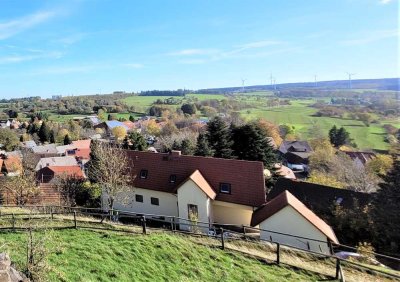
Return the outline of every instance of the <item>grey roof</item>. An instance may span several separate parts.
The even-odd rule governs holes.
[[[38,145],[34,142],[36,141],[30,140],[28,141],[23,142],[23,143],[26,148],[32,148],[37,146]]]
[[[57,154],[56,144],[49,144],[47,145],[37,146],[32,148],[33,152],[36,154],[47,154],[45,153],[52,154]]]
[[[73,145],[64,145],[60,146],[57,146],[56,149],[58,154],[66,154],[64,153],[68,150],[71,150],[75,148]]]
[[[41,158],[36,166],[36,171],[39,170],[44,167],[49,166],[76,166],[79,164],[78,163],[75,157],[71,156],[66,156],[64,157],[57,157]]]
[[[313,151],[307,141],[283,141],[280,147],[279,146],[279,151],[284,154],[286,154],[288,151],[293,152],[298,152],[309,153]]]

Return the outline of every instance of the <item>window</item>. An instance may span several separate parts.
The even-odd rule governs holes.
[[[231,184],[229,183],[220,183],[220,193],[231,194]]]
[[[136,194],[135,197],[136,202],[143,202],[143,195],[140,195]]]
[[[173,174],[171,175],[170,176],[169,182],[171,183],[175,183],[176,181],[176,175]]]
[[[158,207],[159,203],[159,199],[157,198],[151,197],[151,204],[153,205],[157,205]]]
[[[197,221],[198,219],[198,207],[197,205],[189,204],[188,205],[188,219],[190,220]]]
[[[143,179],[147,179],[148,175],[148,170],[141,170],[140,173],[140,178]]]

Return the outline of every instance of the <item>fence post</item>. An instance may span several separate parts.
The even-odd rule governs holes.
[[[50,208],[51,220],[53,220],[53,211],[51,205]]]
[[[12,213],[12,230],[15,231],[15,220],[14,213]]]
[[[74,228],[77,229],[77,224],[76,215],[76,211],[72,212],[74,213]]]
[[[142,226],[143,234],[147,234],[146,229],[146,220],[145,216],[142,216],[141,220],[142,222]]]
[[[243,226],[243,232],[246,237],[246,228],[247,227]]]
[[[221,249],[224,250],[225,249],[224,238],[224,232],[223,228],[220,228],[221,234]]]
[[[279,266],[280,262],[280,243],[277,243],[277,255],[276,262]]]
[[[173,233],[174,229],[174,217],[171,217],[171,230]]]

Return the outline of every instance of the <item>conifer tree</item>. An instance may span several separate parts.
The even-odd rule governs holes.
[[[213,154],[213,152],[209,145],[207,137],[204,133],[200,133],[197,139],[197,144],[194,155],[195,154],[197,156],[212,156]]]
[[[250,123],[233,129],[233,138],[234,142],[233,147],[235,156],[239,159],[245,160],[258,161],[262,161],[266,167],[272,167],[278,160],[277,156],[267,137],[264,132],[260,127],[253,123]]]
[[[379,184],[380,188],[374,197],[372,212],[372,216],[374,229],[374,242],[378,250],[389,252],[395,254],[400,253],[400,159],[398,158],[394,160],[392,169],[385,175],[382,178],[384,182]]]
[[[47,142],[50,140],[50,129],[47,125],[45,121],[43,121],[38,133],[39,138],[42,143]]]
[[[64,141],[64,145],[70,145],[72,142],[68,134],[66,136],[65,134]]]
[[[231,137],[231,133],[228,125],[219,117],[216,117],[207,123],[207,138],[210,146],[213,151],[213,156],[220,158],[233,158],[233,154],[232,147],[233,143]]]

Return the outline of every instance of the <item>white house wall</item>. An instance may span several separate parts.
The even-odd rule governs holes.
[[[133,188],[131,195],[128,200],[124,200],[124,203],[115,203],[114,207],[117,209],[128,211],[136,213],[151,214],[171,216],[178,216],[177,195],[169,193],[156,191],[147,189]],[[159,198],[159,205],[151,205],[151,197]],[[135,201],[135,195],[143,195],[143,203]]]
[[[219,201],[213,201],[212,204],[213,217],[213,221],[216,223],[226,224],[245,225],[249,226],[250,224],[253,211],[253,207],[242,205],[225,202]]]
[[[261,229],[299,236],[301,237],[315,239],[324,242],[317,242],[310,240],[302,239],[274,233],[265,231],[260,231],[260,238],[264,240],[270,240],[272,237],[272,241],[308,250],[308,243],[311,251],[329,254],[330,252],[327,242],[327,237],[306,219],[290,206],[287,206],[259,224]]]
[[[183,218],[188,220],[188,204],[197,205],[198,209],[198,221],[208,223],[211,221],[210,214],[210,199],[192,180],[188,180],[177,190],[178,201],[179,217]],[[189,226],[182,225],[179,229],[189,230]],[[189,221],[179,220],[183,223],[187,223]],[[203,224],[199,224],[199,226],[206,226]],[[208,228],[201,228],[202,232],[203,230]]]

